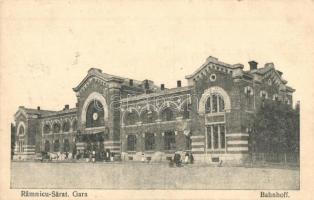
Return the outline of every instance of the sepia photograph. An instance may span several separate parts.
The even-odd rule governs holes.
[[[283,1],[270,2],[260,1],[96,1],[44,1],[29,0],[25,1],[0,1],[0,30],[1,142],[1,172],[0,193],[6,192],[11,199],[169,199],[311,199],[309,189],[313,175],[313,137],[311,133],[313,104],[313,82],[314,25],[311,21],[314,2],[308,1],[287,3]]]

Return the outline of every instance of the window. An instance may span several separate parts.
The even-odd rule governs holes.
[[[63,132],[69,132],[70,128],[70,124],[67,120],[65,123],[64,121],[62,128],[63,128]]]
[[[165,150],[171,150],[175,149],[175,132],[173,131],[166,131],[164,134],[164,146]]]
[[[210,77],[210,81],[212,82],[216,81],[216,75],[215,74],[211,74]]]
[[[127,114],[126,123],[128,125],[134,125],[137,121],[138,123],[138,117],[137,112],[136,114],[133,110],[133,112],[131,112]]]
[[[173,121],[175,118],[174,114],[171,108],[165,108],[167,109],[163,110],[161,118],[162,118],[162,121]]]
[[[212,149],[212,139],[211,134],[212,136],[211,131],[212,133],[211,128],[213,127],[209,126],[205,128],[207,128],[207,147],[208,149]]]
[[[155,111],[151,110],[145,110],[141,115],[141,119],[142,123],[152,123],[157,119],[157,115]]]
[[[225,149],[226,145],[225,136],[225,126],[222,124],[217,124],[215,125],[207,126],[207,148],[210,149]]]
[[[263,99],[267,99],[268,97],[268,95],[266,91],[262,90],[261,92],[260,90],[260,97]]]
[[[183,112],[183,119],[189,119],[190,117],[189,107],[186,105],[185,107],[184,105]]]
[[[72,125],[72,127],[73,131],[77,131],[77,121],[75,120]]]
[[[44,125],[44,130],[43,130],[45,134],[46,134],[50,133],[51,129],[50,125],[49,124],[45,124],[47,125]]]
[[[59,123],[55,123],[53,126],[53,133],[59,133],[61,129],[60,126],[60,124]]]
[[[249,86],[247,86],[244,88],[244,92],[247,97],[251,96],[255,93],[253,93],[253,88]]]
[[[224,112],[225,110],[225,106],[223,97],[217,94],[212,94],[207,98],[205,106],[205,113],[211,113]]]
[[[145,150],[153,150],[154,148],[155,142],[155,138],[154,133],[145,133]]]
[[[47,139],[45,142],[44,149],[45,152],[49,152],[50,150],[50,143]]]
[[[206,103],[205,107],[205,111],[206,113],[210,113],[211,111],[211,97],[208,97]]]
[[[21,125],[18,131],[18,135],[24,135],[24,130],[25,132],[24,128],[23,124],[22,127]]]
[[[278,94],[274,94],[273,97],[274,102],[275,101],[279,101],[279,97]]]
[[[220,127],[220,147],[224,149],[225,147],[225,127],[226,126],[222,125]]]
[[[54,152],[59,152],[60,150],[60,143],[58,139],[54,141]]]
[[[20,152],[24,152],[24,141],[19,141],[18,144],[18,151]]]
[[[130,151],[135,151],[136,141],[136,136],[134,135],[128,135],[127,140],[127,150]]]
[[[64,139],[63,150],[65,152],[69,152],[70,150],[70,144],[68,139]]]
[[[218,131],[218,127],[219,126],[215,125],[213,127],[213,143],[214,143],[213,147],[214,149],[218,149],[219,147],[219,142]]]
[[[89,105],[87,109],[86,116],[86,126],[87,128],[96,127],[104,126],[104,109],[102,103],[97,100],[93,100]]]

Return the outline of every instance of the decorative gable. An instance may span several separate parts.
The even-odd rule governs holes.
[[[216,72],[218,71],[223,73],[230,74],[232,73],[231,65],[224,63],[218,60],[217,58],[211,56],[207,58],[205,63],[198,69],[192,74],[185,77],[186,79],[190,80],[197,81],[205,76],[207,76],[211,73],[209,72]]]

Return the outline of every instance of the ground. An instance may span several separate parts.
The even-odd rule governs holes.
[[[299,169],[293,169],[255,168],[237,167],[220,167],[210,166],[190,165],[178,168],[171,168],[165,163],[152,164],[144,163],[134,163],[130,162],[124,163],[51,163],[29,162],[12,162],[11,167],[11,188],[61,188],[68,189],[72,188],[115,189],[261,189],[299,189]]]

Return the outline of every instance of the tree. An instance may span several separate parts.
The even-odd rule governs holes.
[[[299,108],[293,109],[290,106],[279,101],[274,102],[272,101],[264,101],[260,108],[258,110],[253,119],[252,131],[250,137],[251,151],[255,153],[273,153],[276,155],[284,153],[298,153],[299,149]]]

